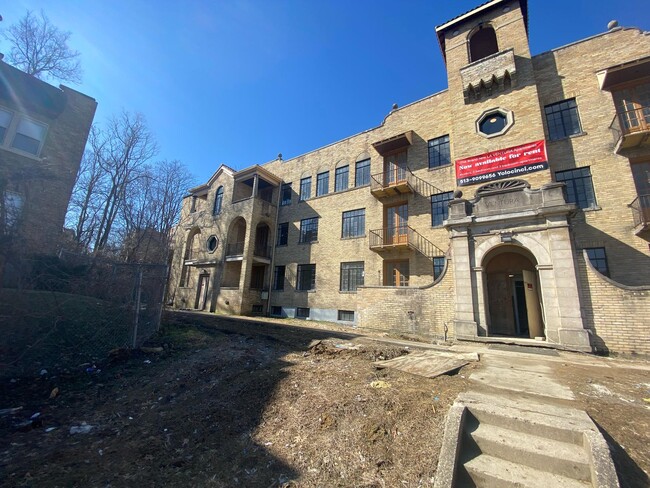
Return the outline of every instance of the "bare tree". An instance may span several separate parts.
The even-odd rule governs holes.
[[[108,185],[93,247],[94,252],[99,252],[107,246],[112,228],[124,202],[130,186],[142,176],[142,168],[157,152],[157,145],[153,136],[147,127],[144,116],[140,114],[133,115],[124,111],[120,116],[111,118],[106,129],[103,133],[103,140],[98,141],[97,150],[100,166],[107,173]]]
[[[10,26],[4,36],[11,46],[8,58],[10,63],[25,72],[38,78],[50,78],[68,82],[81,83],[82,72],[79,59],[80,53],[71,49],[67,44],[72,33],[60,30],[49,21],[42,10],[39,17],[28,10],[24,17],[16,24]]]

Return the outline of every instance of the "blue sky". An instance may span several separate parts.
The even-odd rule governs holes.
[[[483,0],[222,0],[218,1],[70,0],[14,0],[0,5],[3,29],[18,20],[27,9],[44,10],[54,25],[72,32],[71,45],[82,53],[84,83],[74,87],[98,100],[97,123],[122,110],[143,112],[160,145],[159,159],[178,159],[187,164],[199,181],[206,181],[222,162],[237,169],[271,160],[280,152],[288,159],[380,124],[393,103],[404,105],[446,88],[446,74],[434,30],[440,24],[480,4]],[[609,20],[617,19],[621,25],[650,29],[650,11],[647,0],[630,0],[619,3],[608,0],[529,0],[529,33],[533,55],[605,31]],[[6,42],[2,41],[0,51],[9,51]]]

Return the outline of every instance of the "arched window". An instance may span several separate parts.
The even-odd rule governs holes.
[[[214,205],[213,210],[213,215],[218,215],[221,213],[223,196],[223,186],[222,186],[217,189],[217,191],[215,197]]]
[[[484,58],[492,54],[499,52],[496,34],[495,30],[490,25],[483,25],[478,27],[470,37],[469,41],[470,59],[470,63]]]

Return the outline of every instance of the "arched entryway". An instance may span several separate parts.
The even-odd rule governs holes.
[[[484,257],[483,266],[485,277],[487,294],[486,299],[489,336],[505,336],[530,338],[544,337],[544,326],[542,317],[541,294],[539,290],[539,281],[536,267],[537,263],[533,255],[524,248],[513,245],[503,245],[492,250]]]

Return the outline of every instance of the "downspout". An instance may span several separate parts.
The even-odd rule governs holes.
[[[275,253],[277,237],[277,233],[279,213],[280,202],[283,180],[278,187],[278,192],[276,200],[276,215],[274,224],[274,228],[275,232],[272,233],[273,237],[271,246],[272,248],[270,268],[269,273],[270,277],[269,282],[269,289],[268,294],[266,315],[270,317],[271,297],[273,285]]]

